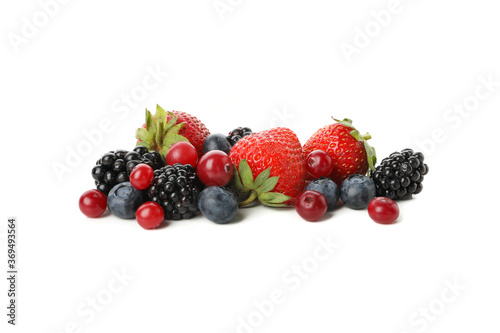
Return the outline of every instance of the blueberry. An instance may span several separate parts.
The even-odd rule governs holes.
[[[338,185],[330,179],[326,178],[317,179],[312,181],[306,186],[305,190],[311,190],[316,191],[324,195],[327,200],[328,206],[328,210],[332,210],[335,206],[338,200],[340,195],[340,191]]]
[[[340,195],[343,201],[347,207],[354,209],[363,209],[367,208],[369,204],[376,194],[376,188],[374,183],[372,179],[362,175],[351,175],[341,184],[340,191]]]
[[[145,197],[143,192],[134,188],[130,182],[124,182],[117,185],[112,188],[108,195],[107,203],[108,207],[112,214],[118,217],[126,219],[130,219],[135,217],[136,210],[145,202]]]
[[[227,154],[229,154],[231,149],[231,145],[226,136],[222,134],[218,133],[214,133],[207,136],[203,144],[203,149],[205,154],[209,151],[216,150],[220,150],[226,153]]]
[[[232,191],[224,187],[211,186],[204,189],[200,194],[198,200],[198,206],[202,214],[207,218],[215,223],[224,224],[233,220],[238,211],[238,203],[236,198]]]

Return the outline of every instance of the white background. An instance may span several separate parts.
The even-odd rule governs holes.
[[[7,283],[1,278],[1,331],[16,332],[243,332],[491,332],[499,330],[500,293],[498,203],[498,149],[492,136],[497,130],[500,87],[481,87],[480,77],[500,82],[499,7],[491,0],[459,1],[400,0],[399,10],[382,29],[370,13],[387,9],[390,1],[306,1],[222,0],[230,9],[220,15],[211,1],[71,1],[61,5],[37,32],[23,37],[23,27],[43,10],[37,1],[2,2],[0,9],[1,34],[0,101],[2,131],[1,268],[6,271],[6,220],[9,215],[18,217],[19,246],[18,327],[6,325]],[[400,204],[401,216],[397,225],[379,225],[370,220],[366,212],[340,208],[321,223],[307,223],[292,210],[253,208],[241,210],[237,223],[219,226],[201,217],[152,231],[143,230],[133,221],[114,218],[86,219],[78,210],[77,201],[82,192],[93,187],[90,171],[98,156],[110,150],[135,146],[134,132],[143,122],[145,108],[153,109],[157,103],[169,110],[182,110],[198,116],[212,132],[226,132],[239,125],[259,130],[281,125],[294,129],[303,144],[314,131],[331,122],[330,116],[352,118],[360,132],[370,131],[380,159],[397,150],[409,147],[425,151],[430,169],[423,192],[416,199]],[[67,164],[68,151],[86,140],[84,132],[98,129],[102,119],[109,119],[113,128],[59,179],[53,167],[55,163]],[[169,73],[158,86],[124,113],[115,113],[123,95],[132,93],[148,74],[147,67]],[[341,245],[315,267],[313,257],[319,240],[333,239]],[[274,289],[284,292],[282,299],[263,319],[254,302],[266,303]],[[121,270],[134,278],[109,300],[108,285]],[[95,296],[109,302],[93,317],[76,312]],[[290,268],[304,264],[312,271],[295,290]],[[484,98],[462,116],[446,111],[467,101],[474,104],[477,87]],[[374,29],[367,45],[353,43],[366,26]],[[360,46],[348,61],[341,49],[342,43]],[[456,296],[447,289],[447,281],[465,286]],[[430,307],[432,317],[423,320],[417,311]],[[247,324],[250,316],[253,327],[239,328],[241,317]],[[25,40],[15,47],[11,41],[14,35]]]

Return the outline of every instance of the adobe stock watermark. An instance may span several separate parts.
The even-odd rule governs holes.
[[[77,305],[75,311],[76,318],[65,323],[63,328],[57,331],[57,333],[81,333],[84,331],[84,327],[87,326],[95,320],[105,309],[109,307],[116,297],[124,291],[131,281],[133,281],[135,277],[126,272],[125,267],[120,271],[114,269],[110,271],[113,277],[109,279],[105,286],[86,298]]]
[[[71,173],[83,162],[83,158],[91,155],[95,147],[99,146],[104,140],[105,136],[113,132],[116,124],[129,117],[131,111],[137,108],[147,97],[149,93],[160,86],[168,75],[168,72],[163,72],[158,64],[155,68],[148,66],[145,69],[146,73],[141,82],[132,87],[128,93],[123,93],[112,102],[110,106],[112,117],[102,118],[95,128],[87,129],[82,129],[82,137],[74,146],[66,145],[65,147],[66,153],[63,159],[52,161],[51,166],[58,180],[62,183],[65,174]]]
[[[293,121],[297,116],[298,115],[294,112],[289,110],[288,106],[284,105],[280,107],[276,107],[272,108],[270,115],[271,117],[269,121],[269,128],[280,127],[291,127],[291,125]]]
[[[358,26],[354,26],[354,35],[352,38],[352,42],[348,42],[344,41],[340,42],[339,46],[348,64],[352,62],[352,58],[354,55],[358,55],[369,46],[373,39],[379,36],[383,30],[389,26],[393,20],[394,16],[399,15],[404,9],[404,7],[400,0],[390,0],[387,4],[385,9],[377,10],[379,11],[373,10],[370,13],[370,20],[367,21],[362,28]]]
[[[330,259],[333,255],[340,245],[329,237],[316,239],[317,243],[312,252],[298,263],[293,265],[282,273],[281,278],[281,284],[284,284],[284,287],[278,287],[272,290],[267,298],[260,300],[253,301],[254,310],[247,314],[237,318],[238,323],[235,332],[240,333],[252,333],[264,324],[265,320],[271,317],[275,312],[277,307],[284,304],[291,295],[299,290],[305,281],[307,281],[318,269],[320,264]]]
[[[442,121],[444,122],[444,126],[439,126],[432,129],[430,137],[414,141],[416,145],[425,156],[431,156],[436,150],[439,145],[445,143],[449,138],[450,132],[457,131],[470,116],[479,109],[481,103],[492,97],[497,91],[500,86],[500,82],[493,78],[493,74],[489,74],[488,76],[478,76],[478,80],[479,82],[471,93],[458,102],[444,111],[442,115]]]
[[[409,329],[399,331],[399,333],[411,333],[415,332],[422,333],[426,331],[432,323],[436,322],[448,309],[451,305],[457,301],[457,300],[468,287],[459,282],[457,278],[451,280],[448,279],[444,280],[444,288],[440,291],[439,295],[420,307],[409,316],[408,321]]]
[[[225,19],[226,14],[232,12],[237,8],[243,3],[243,0],[214,0],[212,4],[213,7],[218,16],[221,21],[224,21]]]
[[[29,17],[22,16],[21,21],[22,23],[19,32],[8,32],[7,37],[15,53],[19,52],[21,45],[25,45],[39,34],[39,32],[49,24],[50,20],[57,16],[60,10],[61,6],[66,4],[71,0],[39,0],[38,4],[40,8]]]

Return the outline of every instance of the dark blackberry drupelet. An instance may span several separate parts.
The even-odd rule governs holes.
[[[375,170],[370,173],[370,176],[373,180],[376,186],[376,197],[386,197],[392,199],[408,199],[422,191],[423,187],[422,183],[429,170],[428,166],[424,162],[424,155],[419,152],[415,152],[411,149],[405,149],[400,152],[394,152],[388,157],[382,160],[380,164]]]
[[[137,164],[144,163],[150,165],[155,171],[165,165],[163,159],[159,153],[155,151],[149,151],[143,146],[138,146],[132,151],[121,150],[111,151],[103,155],[96,163],[92,170],[92,177],[94,178],[97,189],[107,196],[110,190],[117,184],[129,181],[129,177],[132,170]]]
[[[246,127],[239,127],[231,131],[227,137],[227,139],[233,147],[241,138],[249,135],[252,134],[252,130],[250,128]]]
[[[198,198],[199,194],[203,188],[203,184],[199,180],[194,168],[190,164],[184,165],[177,163],[172,166],[168,165],[157,170],[155,170],[153,182],[146,192],[150,200],[159,204],[162,208],[165,215],[165,219],[175,220],[188,219],[197,215],[199,211],[198,206]]]

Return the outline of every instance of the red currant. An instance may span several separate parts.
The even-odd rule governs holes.
[[[179,141],[171,146],[166,155],[166,161],[168,165],[172,165],[176,163],[189,164],[195,168],[198,161],[198,153],[195,147],[191,143],[184,141]]]
[[[96,218],[102,215],[105,211],[107,207],[107,199],[105,195],[101,192],[95,189],[93,189],[83,193],[79,200],[79,207],[82,213],[88,217],[92,218]]]
[[[391,224],[395,222],[399,216],[399,208],[396,202],[388,198],[384,197],[375,197],[370,203],[368,207],[368,212],[371,219],[378,223],[383,224]]]
[[[331,173],[333,169],[333,161],[331,157],[325,152],[321,150],[315,150],[307,156],[306,163],[306,168],[308,172],[313,178],[328,177]]]
[[[328,205],[326,199],[323,194],[315,191],[308,190],[301,193],[297,199],[295,203],[295,207],[298,214],[304,219],[308,221],[313,222],[318,221],[326,213]]]
[[[212,150],[203,155],[198,163],[197,169],[197,173],[200,180],[207,186],[224,186],[228,184],[231,179],[233,175],[233,165],[228,155],[222,151],[218,150]]]
[[[139,164],[132,169],[130,176],[130,182],[134,188],[140,190],[144,190],[148,188],[151,182],[154,177],[154,171],[150,165],[144,164]]]
[[[164,212],[160,205],[154,202],[149,201],[143,204],[137,209],[136,214],[136,219],[139,225],[145,229],[153,229],[159,226],[163,222],[164,218]]]

